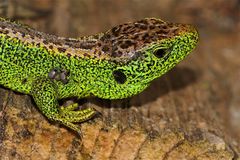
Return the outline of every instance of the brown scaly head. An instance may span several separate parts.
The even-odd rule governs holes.
[[[130,23],[126,23],[115,27],[103,34],[103,36],[98,40],[97,45],[98,45],[97,49],[104,54],[107,54],[114,59],[122,61],[127,61],[139,56],[137,51],[141,50],[148,47],[148,46],[156,44],[162,41],[173,39],[178,36],[189,33],[194,33],[196,42],[197,40],[197,32],[192,26],[183,24],[176,24],[163,21],[159,19],[151,18],[147,18],[145,19]]]

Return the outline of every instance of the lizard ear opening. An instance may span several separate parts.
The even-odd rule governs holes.
[[[124,84],[126,82],[127,78],[125,74],[120,70],[117,70],[113,71],[113,76],[117,83],[122,84]]]

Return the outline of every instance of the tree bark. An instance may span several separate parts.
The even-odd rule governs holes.
[[[240,93],[239,76],[240,59],[237,55],[240,50],[238,44],[240,39],[236,28],[235,32],[221,33],[212,33],[212,30],[203,25],[200,29],[201,40],[197,49],[182,63],[162,77],[156,80],[143,92],[129,99],[112,101],[94,98],[90,99],[83,105],[95,107],[102,115],[90,121],[81,124],[83,136],[82,140],[74,133],[62,126],[48,121],[39,111],[30,96],[17,93],[1,87],[0,92],[0,159],[37,159],[94,159],[99,160],[104,159],[118,160],[122,159],[137,160],[143,159],[150,160],[194,159],[199,160],[239,159],[240,151],[240,129],[237,124],[239,119],[235,115],[240,115],[239,107],[236,107],[239,101],[237,97]],[[56,1],[46,0],[25,0],[19,1],[9,0],[3,12],[10,18],[19,20],[42,31],[63,36],[77,37],[96,33],[107,29],[111,26],[124,22],[143,17],[158,17],[159,7],[166,13],[161,14],[166,18],[174,14],[169,11],[173,5],[180,10],[175,1],[161,1],[166,6],[161,6],[157,0],[152,0],[155,5],[151,9],[146,8],[145,1],[139,4],[132,1],[122,0],[118,1],[94,0],[90,1],[80,0],[60,0]],[[186,21],[202,26],[192,18],[181,12],[180,16],[184,17]]]

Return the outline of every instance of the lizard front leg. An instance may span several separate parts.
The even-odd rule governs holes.
[[[77,125],[73,123],[82,122],[88,120],[93,117],[96,113],[96,112],[97,111],[92,108],[88,108],[80,110],[74,110],[78,107],[77,106],[76,104],[65,107],[59,107],[58,98],[58,94],[57,87],[50,79],[46,78],[40,78],[34,82],[33,85],[31,93],[36,104],[45,116],[50,119],[50,120],[59,122],[64,125],[79,133],[81,136],[81,131],[78,125]]]

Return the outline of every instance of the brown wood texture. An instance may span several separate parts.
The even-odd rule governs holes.
[[[117,24],[147,17],[153,17],[162,18],[169,21],[195,24],[199,30],[200,36],[200,42],[195,52],[174,69],[159,79],[155,80],[149,88],[140,94],[127,100],[115,101],[101,100],[96,98],[88,99],[84,105],[95,107],[101,112],[103,116],[82,124],[83,139],[82,141],[72,132],[62,126],[48,121],[38,110],[30,96],[20,94],[0,87],[0,159],[5,160],[11,159],[36,160],[48,159],[55,160],[83,160],[87,159],[102,160],[185,160],[238,160],[240,153],[240,82],[240,12],[240,5],[238,0],[225,1],[221,0],[197,0],[193,1],[185,0],[120,0],[116,1],[104,0],[1,0],[0,5],[1,15],[23,22],[34,28],[48,33],[71,37],[78,37],[82,35],[88,35],[103,31]]]

